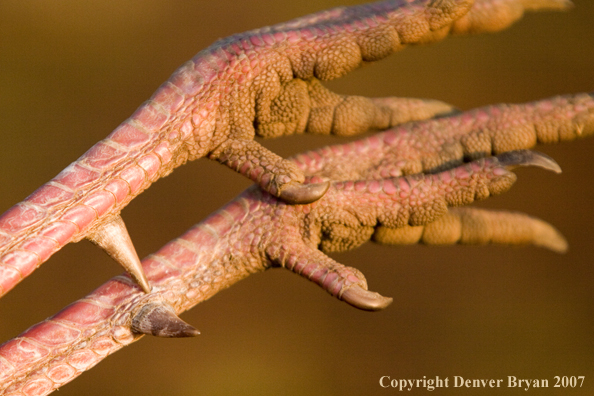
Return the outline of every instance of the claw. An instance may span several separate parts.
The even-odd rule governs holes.
[[[526,10],[566,10],[570,9],[575,5],[569,0],[522,0],[521,3]]]
[[[330,182],[323,182],[325,183],[307,184],[302,184],[292,183],[283,187],[280,194],[280,198],[284,201],[290,204],[306,204],[317,201],[319,199],[324,195],[330,186]]]
[[[521,166],[535,166],[557,173],[561,173],[561,168],[551,157],[539,152],[527,150],[517,150],[503,153],[497,156],[497,158],[500,164],[510,169],[510,170]]]
[[[143,270],[139,259],[125,225],[123,219],[118,215],[111,221],[101,226],[85,237],[103,250],[118,263],[124,267],[124,268],[136,282],[146,293],[150,293],[151,289]]]
[[[438,119],[452,117],[457,116],[463,113],[464,112],[459,109],[454,107],[449,107],[451,108],[447,111],[441,112],[442,113],[438,113],[432,118],[434,119]]]
[[[429,111],[430,109],[435,115],[435,117],[446,117],[461,113],[461,110],[447,103],[440,101],[436,100],[432,100],[426,99],[425,102]]]
[[[131,327],[134,332],[143,334],[147,334],[159,337],[175,338],[188,337],[193,337],[201,334],[197,329],[180,319],[175,313],[172,308],[167,305],[160,303],[148,303],[133,317]]]
[[[357,285],[354,285],[347,289],[341,294],[339,298],[354,307],[362,310],[371,311],[376,311],[384,309],[393,302],[392,298],[382,296],[379,293],[368,291]]]
[[[568,248],[568,242],[561,233],[549,224],[543,221],[538,221],[535,225],[534,237],[533,240],[535,245],[540,247],[547,248],[557,253],[563,254],[567,252]]]

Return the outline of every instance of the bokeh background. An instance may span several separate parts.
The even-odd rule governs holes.
[[[317,287],[287,271],[277,269],[252,276],[182,316],[203,332],[196,339],[168,340],[147,337],[112,356],[61,390],[59,395],[193,395],[266,394],[309,395],[393,394],[395,390],[380,388],[379,378],[463,377],[468,378],[547,378],[553,386],[553,376],[586,375],[583,388],[570,390],[549,388],[535,394],[594,394],[594,341],[593,282],[594,188],[592,181],[594,139],[540,148],[557,160],[565,172],[561,175],[521,168],[517,185],[506,195],[487,200],[479,206],[524,211],[557,225],[570,242],[570,250],[565,256],[532,247],[387,247],[368,244],[355,251],[334,256],[338,261],[363,270],[372,289],[395,298],[392,306],[380,313],[360,312],[332,298]],[[357,4],[356,0],[228,0],[204,1],[110,0],[92,1],[66,0],[1,0],[0,15],[0,213],[8,209],[58,173],[131,114],[181,64],[219,38],[335,6]],[[367,67],[329,85],[338,92],[376,96],[394,95],[437,98],[467,109],[492,103],[529,101],[559,94],[594,90],[594,1],[577,0],[571,13],[535,14],[501,34],[457,38],[429,47],[410,48],[378,64]],[[149,189],[122,212],[141,258],[154,251],[242,191],[250,182],[219,165],[202,159],[181,168]],[[68,245],[0,302],[0,340],[8,340],[121,272],[118,266],[88,242]],[[283,156],[340,140],[305,135],[263,143]],[[438,389],[435,394],[516,394],[519,389],[468,390]]]

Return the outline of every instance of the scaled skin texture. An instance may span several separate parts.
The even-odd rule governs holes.
[[[122,347],[140,338],[142,333],[168,337],[197,335],[195,328],[179,322],[175,316],[253,273],[282,266],[313,281],[332,295],[356,307],[368,310],[384,309],[392,300],[367,290],[366,278],[356,269],[341,265],[323,253],[354,248],[370,239],[386,244],[531,243],[559,251],[566,249],[566,241],[551,225],[523,214],[450,207],[463,205],[507,191],[517,179],[512,170],[519,166],[535,166],[558,172],[557,163],[544,155],[526,150],[537,144],[569,140],[594,133],[594,99],[587,93],[552,98],[527,104],[492,106],[432,120],[409,123],[349,144],[337,145],[299,155],[287,162],[303,177],[304,186],[327,184],[324,196],[313,202],[293,206],[255,185],[216,213],[141,262],[143,271],[153,291],[145,294],[127,275],[114,278],[92,293],[0,347],[0,387],[7,395],[49,394]],[[539,1],[481,1],[465,16],[469,3],[440,1],[411,3],[413,17],[417,6],[438,5],[445,7],[440,13],[430,7],[422,9],[422,17],[411,22],[406,18],[397,21],[410,29],[402,32],[423,32],[424,41],[446,35],[450,28],[422,29],[437,20],[461,18],[452,29],[464,32],[498,29],[510,23],[499,19],[508,14],[510,21],[521,16],[523,4],[534,7]],[[348,110],[342,115],[360,114],[342,123],[336,120],[340,103],[378,103],[396,109],[397,100],[345,99],[334,106],[335,95],[326,92],[316,80],[306,81],[307,89],[330,103],[324,111],[334,114],[330,125],[344,125],[340,133],[349,135],[353,120],[371,119],[361,130],[389,128],[397,116],[369,107],[360,113]],[[258,150],[250,140],[228,139],[229,145],[215,155],[242,171],[245,161],[232,150],[248,147],[246,158]],[[344,9],[320,14],[316,20],[342,21]],[[17,235],[21,211],[3,217],[4,225],[14,225]],[[496,13],[497,19],[488,24],[490,5],[502,5],[509,13]],[[42,244],[43,237],[23,241],[32,249]],[[543,0],[540,4],[551,8],[568,3]],[[319,66],[320,78],[337,69]],[[425,107],[427,102],[417,102],[402,112]],[[12,285],[8,276],[1,277],[6,292]],[[321,132],[325,123],[316,124],[309,115],[308,122]],[[301,21],[278,26],[297,29]],[[113,186],[124,179],[111,174]],[[348,42],[338,42],[336,48],[349,47]],[[57,224],[78,224],[72,220],[62,220]],[[401,3],[396,2],[377,5],[382,13],[384,6]],[[350,8],[356,13],[374,8]],[[121,201],[128,203],[133,195],[126,195]],[[87,226],[96,233],[102,227]],[[324,54],[323,45],[315,53]],[[101,223],[100,215],[91,222]],[[436,114],[428,112],[419,119]],[[107,217],[113,223],[118,217]],[[110,245],[97,240],[97,245]],[[299,84],[307,80],[293,79]]]
[[[183,65],[132,116],[53,179],[0,217],[0,296],[5,294],[66,244],[87,238],[103,249],[126,269],[146,293],[151,290],[119,212],[135,197],[156,181],[187,161],[203,157],[214,159],[247,176],[265,190],[291,204],[305,204],[319,199],[329,186],[326,180],[304,185],[305,175],[299,167],[264,148],[252,139],[257,135],[268,137],[307,132],[322,134],[351,135],[374,129],[385,129],[407,121],[424,119],[451,112],[453,107],[437,101],[393,98],[374,99],[333,94],[319,82],[338,78],[365,63],[377,61],[410,44],[423,44],[439,40],[448,35],[495,31],[506,27],[521,17],[526,9],[563,9],[572,4],[565,0],[485,0],[474,2],[470,0],[393,0],[346,8],[338,8],[220,40]],[[493,146],[495,150],[505,150],[505,138],[497,138],[504,141]],[[411,167],[403,170],[413,174],[423,168]],[[437,158],[434,167],[443,161]]]
[[[316,174],[332,171],[334,175],[327,193],[318,201],[305,205],[289,205],[253,186],[210,217],[144,260],[142,266],[154,288],[151,294],[143,293],[130,278],[124,275],[113,278],[90,294],[15,338],[0,346],[0,388],[8,394],[47,394],[75,378],[110,354],[139,339],[142,333],[166,337],[195,336],[198,332],[175,316],[250,275],[274,267],[284,267],[314,282],[336,297],[358,308],[371,310],[384,309],[392,300],[367,290],[367,282],[360,270],[342,265],[323,253],[351,249],[371,239],[384,244],[399,245],[416,243],[435,244],[533,244],[561,252],[566,248],[565,240],[554,227],[543,221],[524,214],[457,207],[507,190],[517,178],[511,169],[531,165],[558,172],[558,166],[548,157],[526,149],[480,159],[437,173],[377,178],[364,176],[375,173],[387,174],[400,173],[403,163],[398,157],[395,137],[407,135],[411,130],[427,131],[436,120],[411,124],[348,144],[333,146],[296,156],[292,161],[306,171],[323,158],[323,164]],[[588,93],[548,99],[520,106],[525,117],[516,118],[529,129],[546,120],[550,132],[567,139],[594,133],[594,99]],[[480,124],[483,114],[501,114],[504,109],[517,106],[494,106],[460,114],[438,121],[456,124],[467,122]],[[366,168],[348,159],[351,152],[375,165]],[[320,176],[310,176],[307,181],[318,182]],[[470,127],[465,137],[479,131]],[[543,109],[538,115],[528,109]]]

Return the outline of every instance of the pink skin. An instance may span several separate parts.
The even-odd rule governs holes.
[[[478,158],[511,150],[530,149],[538,143],[547,144],[573,140],[591,133],[588,128],[576,129],[573,125],[585,122],[594,109],[594,102],[591,96],[585,95],[560,96],[532,103],[489,106],[467,112],[459,117],[451,117],[433,120],[421,123],[407,124],[350,144],[327,147],[296,156],[295,161],[305,174],[318,174],[332,179],[336,170],[342,171],[345,161],[352,165],[353,171],[367,178],[382,178],[438,169],[440,164],[460,164],[464,157]],[[397,165],[389,168],[382,166],[386,155]],[[331,153],[340,155],[340,157],[327,155]],[[480,146],[473,143],[482,140]]]
[[[296,77],[306,81],[316,78],[323,80],[337,78],[365,62],[378,60],[407,44],[439,40],[449,33],[461,34],[502,29],[522,16],[523,8],[511,0],[484,0],[476,3],[467,17],[470,2],[462,0],[453,1],[458,6],[438,11],[426,9],[430,0],[396,0],[322,12],[286,23],[220,40],[180,67],[132,116],[53,179],[0,217],[0,296],[5,294],[66,244],[81,240],[117,215],[135,197],[156,181],[187,161],[206,156],[219,160],[249,177],[274,195],[295,203],[311,202],[320,197],[326,188],[301,189],[302,171],[257,144],[244,144],[268,126],[260,113],[254,114],[257,93],[264,92],[262,101],[272,98],[258,86],[256,77],[270,73],[280,79],[274,84],[286,84]],[[368,36],[382,31],[393,29],[400,42],[379,50],[369,44]],[[484,8],[501,7],[509,14],[504,24],[494,26],[484,22]],[[340,126],[333,125],[332,133],[353,133],[381,125],[385,128],[402,121],[371,120],[357,130],[342,131]],[[347,60],[332,53],[337,44],[361,54]],[[392,99],[377,99],[374,103],[389,107]],[[318,126],[308,126],[307,130],[320,133]],[[286,129],[285,134],[303,131]],[[283,57],[278,57],[278,48],[282,48]],[[254,130],[254,120],[262,124]],[[254,96],[247,97],[245,92],[253,92]]]
[[[309,278],[337,296],[352,283],[359,283],[366,287],[365,280],[357,271],[336,263],[314,248],[311,241],[302,240],[301,229],[306,217],[315,218],[314,213],[339,207],[339,202],[353,201],[346,189],[340,189],[342,182],[336,187],[332,187],[323,199],[310,205],[289,206],[253,187],[209,218],[143,261],[143,267],[154,289],[149,295],[140,292],[128,277],[120,276],[113,279],[82,299],[0,347],[0,382],[7,393],[19,390],[25,394],[47,394],[96,364],[105,357],[140,338],[130,330],[131,317],[145,305],[153,301],[165,302],[175,308],[178,313],[186,310],[252,273],[265,270],[273,264],[282,265]],[[387,194],[374,194],[365,188],[355,193],[359,197],[355,202],[368,200],[373,195],[393,202]],[[240,266],[228,259],[232,255],[242,258]],[[480,173],[486,176],[492,172],[492,168],[488,166]],[[250,220],[255,218],[268,218],[261,223]],[[25,381],[13,380],[26,375]],[[261,246],[259,252],[249,246]],[[379,206],[391,207],[387,201]],[[254,253],[246,256],[246,250]]]
[[[283,266],[308,278],[339,298],[354,284],[366,290],[366,280],[355,268],[346,267],[329,258],[316,248],[320,245],[328,250],[344,250],[365,242],[372,234],[359,238],[367,227],[381,225],[393,225],[408,217],[407,223],[428,224],[441,214],[427,214],[421,207],[441,208],[442,204],[459,205],[503,191],[513,183],[515,175],[505,168],[520,165],[528,165],[527,161],[508,160],[504,155],[480,160],[433,175],[418,175],[398,178],[349,180],[352,174],[371,174],[357,163],[348,160],[343,162],[327,194],[319,201],[306,205],[289,205],[253,187],[207,219],[144,260],[143,267],[154,289],[152,294],[143,294],[126,275],[115,277],[84,298],[0,346],[0,388],[9,394],[46,394],[72,380],[110,354],[141,338],[129,329],[132,318],[145,306],[154,302],[167,304],[181,313],[253,273],[265,270],[273,266]],[[369,147],[360,154],[375,157],[380,165],[374,166],[374,172],[391,172],[402,163],[390,150],[379,150],[381,145],[367,143],[369,138],[357,142],[323,149],[327,165],[340,163],[340,157],[354,147]],[[594,113],[591,106],[580,106],[576,113],[565,112],[557,122],[585,135],[594,132]],[[351,224],[353,214],[356,218],[349,236],[341,233],[343,240],[333,240],[333,227]],[[585,102],[589,95],[566,96],[566,101]],[[561,107],[559,97],[538,104],[555,103]],[[313,158],[316,152],[301,154],[298,158]],[[469,112],[453,118],[461,119],[478,112]],[[420,128],[433,122],[417,123]]]
[[[392,220],[392,209],[405,202],[412,208],[431,199],[444,198],[422,196],[433,183],[445,195],[455,188],[467,188],[463,181],[474,176],[482,181],[511,174],[491,160],[476,163],[428,177],[429,186],[415,184],[419,179],[390,178],[408,173],[413,157],[401,154],[401,148],[420,157],[419,147],[427,148],[429,153],[440,153],[447,139],[435,139],[425,146],[415,138],[400,138],[410,133],[404,128],[346,145],[332,147],[298,157],[301,168],[308,174],[332,175],[333,185],[322,201],[307,205],[289,206],[253,188],[202,223],[142,262],[155,293],[146,296],[125,276],[116,277],[86,297],[0,347],[0,388],[16,394],[46,394],[74,378],[110,354],[140,337],[130,331],[130,318],[151,301],[165,302],[181,312],[204,300],[253,272],[263,270],[273,265],[283,265],[310,278],[338,298],[348,286],[358,283],[364,287],[364,279],[359,272],[331,261],[321,267],[306,260],[325,260],[315,248],[322,237],[311,228],[311,222],[322,217],[323,208],[339,209],[347,206],[349,213],[358,213],[362,225]],[[108,170],[108,163],[122,154],[113,153],[110,144],[99,143],[80,159],[94,158],[91,169],[80,166],[60,175],[62,186],[49,183],[28,199],[36,205],[25,203],[13,209],[1,219],[5,240],[15,235],[14,249],[2,259],[12,261],[1,267],[4,293],[66,243],[84,237],[84,230],[116,213],[166,169],[163,163],[177,166],[170,144],[157,144],[151,152],[137,153],[142,143],[125,158],[137,158],[110,176],[108,181],[101,185],[95,166]],[[592,133],[592,99],[587,95],[542,100],[536,107],[552,111],[561,138],[571,138]],[[497,120],[498,107],[436,122],[479,125],[482,121]],[[88,194],[75,201],[63,187],[64,183],[79,189],[90,185]],[[135,130],[120,130],[120,136],[134,148],[134,140],[144,140]],[[313,172],[302,165],[312,158],[321,159],[324,165]],[[430,136],[435,129],[435,122],[417,123],[417,128]],[[293,234],[266,234],[263,229],[288,229],[294,230]],[[529,106],[519,108],[514,122],[530,114]],[[360,162],[341,155],[358,150]],[[237,252],[241,262],[229,262],[229,252]],[[203,76],[213,76],[211,68],[203,68]],[[269,45],[275,37],[263,36],[262,40]],[[290,235],[295,243],[282,246]],[[174,140],[180,137],[174,131],[168,138]],[[41,219],[38,207],[47,208]],[[476,133],[475,128],[456,136]],[[251,227],[238,230],[246,221]],[[229,274],[231,279],[222,279],[221,274]],[[362,242],[356,239],[350,247]],[[288,33],[289,40],[297,37]],[[327,15],[336,17],[336,11]]]

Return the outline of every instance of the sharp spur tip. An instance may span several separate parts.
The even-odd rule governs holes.
[[[120,216],[116,216],[114,219],[102,225],[89,234],[86,238],[106,252],[112,258],[124,268],[135,282],[141,287],[144,292],[151,293],[151,288],[145,275],[141,264],[123,220]]]
[[[324,195],[330,186],[330,182],[322,182],[324,183],[309,184],[293,183],[285,187],[281,190],[280,197],[282,200],[290,204],[308,204],[316,201]]]
[[[383,310],[393,302],[392,298],[382,296],[379,293],[368,291],[357,285],[355,285],[344,291],[340,297],[340,299],[346,302],[352,306],[359,309],[369,311],[376,311]]]
[[[140,271],[139,277],[136,277],[131,274],[130,274],[132,277],[143,291],[148,294],[151,293],[152,288],[151,287],[148,282],[144,273],[144,272]]]
[[[192,337],[199,335],[200,333],[197,329],[185,322],[177,316],[171,307],[160,303],[149,303],[143,307],[133,318],[131,327],[134,332],[143,334],[147,334],[159,337],[173,338]]]
[[[559,165],[551,157],[539,152],[528,150],[517,150],[515,151],[511,151],[498,155],[497,157],[501,165],[508,167],[510,169],[514,169],[521,166],[534,166],[557,173],[561,173],[562,171]]]

